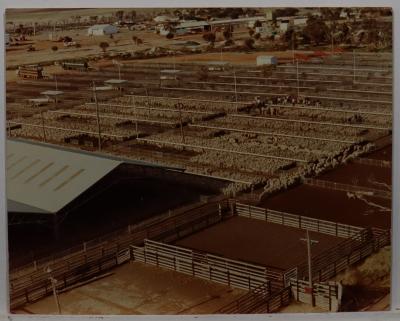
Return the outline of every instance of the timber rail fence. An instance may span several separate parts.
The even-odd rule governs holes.
[[[262,220],[272,223],[318,232],[324,234],[331,235],[344,238],[348,238],[356,234],[361,232],[364,228],[328,221],[277,211],[263,208],[240,203],[236,203],[235,206],[237,215],[239,216]]]
[[[374,196],[383,198],[387,199],[391,199],[391,192],[377,189],[370,188],[362,186],[358,186],[340,183],[323,180],[318,179],[306,178],[305,180],[305,184],[313,186],[342,191],[355,193],[359,192],[364,193],[369,193]]]
[[[214,313],[221,314],[230,314],[263,313],[270,313],[274,312],[287,305],[291,302],[292,296],[291,286],[286,287],[272,293],[268,289],[265,283],[260,285],[260,286],[250,291],[246,294],[242,296],[230,303],[219,309]]]
[[[230,259],[215,255],[196,251],[182,247],[167,244],[146,239],[143,247],[131,246],[132,255],[132,259],[144,263],[161,267],[172,270],[195,277],[223,284],[236,288],[251,290],[265,283],[269,292],[279,289],[283,287],[283,270]]]
[[[37,300],[51,293],[51,276],[57,280],[57,289],[63,289],[75,283],[95,276],[130,259],[130,246],[143,244],[146,238],[162,241],[172,241],[200,230],[232,215],[229,209],[229,203],[225,198],[214,202],[200,205],[182,212],[174,216],[166,217],[159,221],[153,220],[132,226],[121,236],[101,242],[96,240],[95,245],[88,244],[85,249],[53,260],[43,260],[38,264],[16,272],[10,271],[10,300],[12,309]]]

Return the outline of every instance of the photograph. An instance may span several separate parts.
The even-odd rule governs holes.
[[[144,8],[79,7],[78,1],[75,8],[6,8],[5,13],[5,153],[9,267],[9,313],[21,315],[195,315],[367,312],[391,310],[392,214],[393,30],[392,7],[210,7]]]

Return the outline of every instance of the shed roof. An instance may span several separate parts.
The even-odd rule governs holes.
[[[21,141],[7,140],[7,163],[6,186],[9,211],[55,214],[107,174],[116,168],[122,162],[73,151],[68,151],[49,146],[45,146]]]
[[[63,91],[55,90],[48,90],[40,93],[43,95],[52,96],[56,96],[64,94],[64,92]]]
[[[107,84],[123,84],[127,83],[127,80],[119,79],[108,79],[110,80],[105,80],[104,83]]]
[[[209,24],[208,22],[204,21],[183,21],[176,27],[179,28],[192,28],[197,27],[208,26]]]
[[[93,26],[89,27],[89,30],[100,30],[111,27],[114,29],[116,29],[118,28],[114,26],[109,24],[99,24],[95,25],[91,25]]]

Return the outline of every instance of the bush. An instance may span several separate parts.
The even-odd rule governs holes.
[[[255,39],[249,38],[245,40],[244,44],[247,49],[254,49],[254,40]]]
[[[106,51],[109,46],[110,45],[106,42],[101,42],[99,45],[99,46],[103,51],[104,52]]]
[[[203,39],[208,42],[213,43],[215,42],[216,38],[215,34],[211,32],[207,33],[206,32],[203,36]]]
[[[54,46],[51,47],[51,49],[54,53],[55,52],[58,50],[58,47],[54,45]]]
[[[77,48],[81,48],[81,44],[78,43],[74,46]]]
[[[166,35],[167,40],[168,39],[170,39],[174,38],[174,34],[170,32]]]
[[[254,37],[256,40],[260,39],[261,36],[260,33],[256,33],[254,36]]]

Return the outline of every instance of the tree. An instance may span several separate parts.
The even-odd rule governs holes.
[[[296,15],[299,11],[299,9],[295,8],[285,8],[283,9],[276,9],[273,13],[274,18],[279,17],[292,16]]]
[[[123,10],[120,10],[116,11],[115,15],[119,21],[122,21],[123,20],[124,12]]]
[[[226,41],[227,40],[228,40],[232,38],[232,34],[230,30],[225,30],[223,33],[223,35]]]
[[[132,39],[135,44],[136,46],[137,44],[138,37],[136,36],[132,36]]]
[[[130,13],[131,20],[134,20],[136,18],[137,14],[135,10],[131,10]]]
[[[215,42],[216,38],[215,34],[211,32],[207,33],[206,32],[203,36],[203,39],[208,42],[213,43]]]
[[[249,38],[245,40],[244,43],[245,47],[248,49],[254,49],[254,39],[250,38]]]
[[[254,24],[255,29],[257,27],[262,27],[262,23],[258,20],[256,20]]]
[[[327,41],[327,39],[331,39],[328,36],[330,33],[327,26],[323,20],[315,18],[310,18],[312,19],[308,19],[307,24],[303,31],[304,33],[308,35],[312,42],[313,41],[316,45],[320,45],[319,44]]]
[[[54,45],[54,46],[51,47],[51,49],[54,53],[55,52],[58,50],[58,47]]]
[[[257,40],[259,40],[261,36],[260,33],[256,33],[255,35],[254,33],[254,38]]]
[[[255,32],[254,29],[250,29],[249,32],[250,37],[252,37],[253,36]]]
[[[166,36],[167,39],[171,39],[174,38],[174,34],[171,32],[169,32]]]
[[[99,46],[103,51],[104,52],[106,51],[109,46],[110,45],[106,42],[101,42],[99,45]]]

